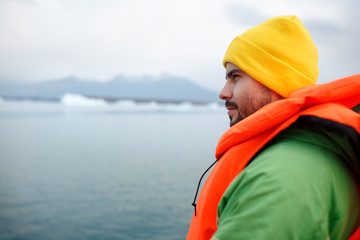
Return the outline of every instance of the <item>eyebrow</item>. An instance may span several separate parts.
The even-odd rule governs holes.
[[[226,79],[230,78],[233,74],[237,72],[243,73],[245,72],[240,69],[235,69],[233,70],[232,70],[226,74],[225,79]]]

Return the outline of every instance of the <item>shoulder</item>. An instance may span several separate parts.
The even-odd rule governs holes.
[[[281,134],[269,144],[255,157],[250,165],[246,168],[244,172],[256,173],[259,171],[275,177],[290,179],[300,177],[305,178],[309,181],[316,181],[321,177],[325,182],[329,182],[330,178],[337,177],[345,175],[349,175],[349,171],[348,167],[343,159],[347,156],[336,143],[325,135],[318,132],[312,132],[309,130],[296,128],[287,130]]]
[[[359,211],[357,188],[352,174],[339,155],[334,146],[326,146],[332,143],[322,143],[327,140],[315,133],[294,130],[286,133],[275,140],[256,156],[253,160],[232,182],[224,194],[219,204],[218,213],[220,218],[219,227],[224,229],[228,226],[233,226],[228,220],[236,218],[240,221],[245,221],[247,226],[270,223],[268,231],[276,235],[282,226],[287,225],[291,232],[282,234],[295,234],[294,229],[303,228],[297,234],[302,234],[316,238],[326,236],[328,229],[344,224],[344,219],[354,221],[353,211]],[[307,219],[306,223],[299,219]],[[276,226],[281,226],[278,230]],[[332,232],[332,236],[337,235]]]
[[[346,153],[341,151],[339,146],[326,136],[320,133],[302,129],[290,129],[282,134],[277,138],[255,157],[249,166],[245,168],[242,174],[245,180],[266,182],[268,184],[273,184],[289,192],[299,195],[318,193],[320,191],[325,195],[330,194],[330,191],[339,191],[336,193],[343,194],[352,191],[356,188],[354,178],[347,164],[344,160]]]

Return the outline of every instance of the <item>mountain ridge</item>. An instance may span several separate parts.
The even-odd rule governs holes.
[[[4,97],[17,98],[50,99],[60,99],[64,94],[69,93],[78,94],[90,97],[101,98],[110,100],[129,99],[136,99],[140,101],[144,100],[148,101],[152,100],[159,101],[190,101],[205,102],[218,101],[217,93],[202,87],[185,78],[176,77],[171,75],[163,75],[159,77],[148,76],[134,77],[127,77],[122,75],[118,75],[104,82],[100,82],[82,79],[72,76],[67,77],[51,81],[47,81],[27,84],[21,83],[16,84],[0,83],[0,96]]]

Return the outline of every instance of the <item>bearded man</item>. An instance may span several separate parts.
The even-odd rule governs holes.
[[[216,164],[204,185],[199,196],[197,203],[193,203],[195,209],[187,239],[217,239],[221,240],[236,239],[349,239],[360,239],[360,204],[359,191],[360,157],[360,115],[350,109],[360,102],[360,75],[355,75],[324,84],[316,85],[318,74],[318,52],[309,33],[296,16],[278,16],[270,19],[261,24],[250,29],[234,39],[227,50],[223,62],[226,72],[226,83],[220,94],[220,98],[224,100],[230,120],[230,129],[223,134],[216,149]]]

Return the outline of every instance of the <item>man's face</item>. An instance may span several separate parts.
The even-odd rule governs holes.
[[[235,65],[231,63],[227,63],[226,68],[226,82],[224,87],[220,93],[219,97],[223,100],[226,100],[225,105],[228,110],[228,114],[230,119],[230,126],[232,126],[243,119],[252,114],[264,106],[269,103],[276,100],[281,99],[281,97],[263,85],[252,78]]]

